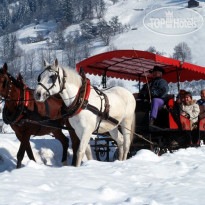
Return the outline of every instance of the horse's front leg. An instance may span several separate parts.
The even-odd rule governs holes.
[[[85,153],[86,150],[86,154],[87,154],[91,152],[90,146],[89,148],[88,145],[92,132],[93,131],[88,130],[84,130],[83,135],[82,135],[79,147],[77,154],[77,158],[76,167],[79,167],[80,166]],[[91,153],[91,157],[90,159],[92,158],[92,154]]]
[[[31,160],[35,161],[35,160],[31,147],[29,140],[30,140],[30,135],[26,135],[26,133],[23,137],[20,135],[16,134],[17,138],[19,139],[21,143],[17,154],[17,168],[21,168],[21,164],[25,154],[25,150],[26,151],[29,158]]]
[[[71,165],[74,166],[76,165],[77,157],[77,152],[79,147],[80,141],[78,137],[75,132],[76,131],[69,131],[70,136],[72,143],[73,156]]]
[[[24,157],[24,155],[26,150],[24,144],[21,142],[17,155],[17,164],[16,168],[21,168],[21,163]]]
[[[69,141],[67,137],[63,134],[61,130],[57,130],[56,128],[56,130],[52,132],[54,137],[60,141],[62,145],[63,149],[62,159],[61,161],[64,166],[68,165],[67,164],[67,152],[69,144]]]
[[[70,165],[75,166],[76,166],[77,156],[77,152],[79,148],[80,142],[79,138],[78,137],[75,132],[76,131],[69,131],[70,136],[72,143],[73,155],[72,164]],[[93,159],[91,149],[89,143],[86,149],[85,153],[88,159],[88,160],[92,160]]]

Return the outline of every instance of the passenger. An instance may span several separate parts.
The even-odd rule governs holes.
[[[200,119],[201,119],[205,118],[205,90],[203,90],[205,89],[201,90],[200,95],[201,95],[201,99],[198,100],[197,103],[199,105],[200,109]]]
[[[179,90],[179,93],[176,98],[176,103],[180,104],[184,102],[184,93],[186,93],[186,90]]]
[[[151,97],[152,109],[151,108],[150,120],[150,124],[153,124],[155,120],[157,117],[159,107],[161,107],[164,105],[164,101],[167,96],[169,88],[168,89],[168,84],[166,80],[162,78],[162,76],[164,73],[164,69],[158,66],[154,66],[152,73],[153,78],[149,83],[149,88],[146,83],[140,91],[139,96],[140,99],[148,99]],[[151,96],[149,96],[149,92],[150,94]]]
[[[181,115],[188,117],[190,117],[191,127],[191,129],[194,129],[195,128],[197,124],[198,118],[200,112],[199,105],[195,103],[197,102],[194,100],[192,100],[192,94],[190,92],[186,92],[184,95],[184,101],[181,105]]]
[[[201,99],[198,100],[197,103],[199,106],[205,106],[205,89],[201,90],[200,96],[201,94]]]

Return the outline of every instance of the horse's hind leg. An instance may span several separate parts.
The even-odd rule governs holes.
[[[119,160],[122,161],[123,159],[123,135],[118,131],[118,127],[116,128],[111,131],[109,131],[109,132],[111,136],[116,142],[118,146],[119,152]]]
[[[57,130],[57,129],[54,131],[53,132],[54,137],[60,141],[62,145],[63,149],[62,160],[61,160],[63,165],[67,165],[67,152],[69,144],[69,141],[67,137],[63,134],[61,130]]]
[[[132,123],[133,119],[131,116],[130,118],[124,119],[121,124],[122,124],[122,131],[124,139],[124,145],[123,143],[124,147],[123,160],[126,160],[127,158],[128,153],[130,148],[131,141],[132,129]]]
[[[88,160],[93,160],[93,158],[91,148],[89,143],[88,143],[85,153]]]
[[[28,142],[28,145],[26,147],[26,151],[29,158],[31,160],[35,161],[35,160],[31,147],[30,142]]]

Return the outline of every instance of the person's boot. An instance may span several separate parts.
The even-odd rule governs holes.
[[[155,118],[154,120],[154,118],[150,118],[150,125],[154,125]]]

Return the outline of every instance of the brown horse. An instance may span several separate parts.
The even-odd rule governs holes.
[[[0,95],[4,98],[5,102],[3,113],[3,117],[5,122],[11,126],[20,142],[21,142],[20,147],[17,154],[17,168],[20,168],[26,150],[28,156],[30,160],[35,160],[30,144],[29,140],[31,135],[36,135],[40,136],[52,133],[54,137],[60,141],[63,147],[62,163],[66,165],[67,159],[67,151],[69,143],[68,138],[62,133],[61,129],[57,129],[55,128],[42,126],[38,123],[34,124],[25,120],[30,120],[37,121],[41,122],[50,118],[56,120],[54,121],[56,125],[61,127],[65,125],[69,129],[73,128],[69,125],[68,120],[61,118],[61,109],[63,101],[59,99],[59,95],[48,99],[46,103],[42,103],[35,101],[33,95],[34,91],[26,87],[21,76],[18,80],[13,77],[7,72],[7,66],[6,62],[1,70],[0,68]],[[73,154],[72,166],[76,164],[76,154],[79,144],[79,140],[74,131],[71,130],[69,131],[72,142]]]

